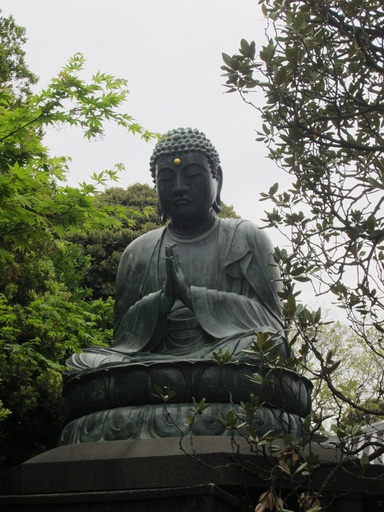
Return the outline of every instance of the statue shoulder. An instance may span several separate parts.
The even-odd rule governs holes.
[[[136,254],[142,258],[150,255],[156,246],[160,241],[163,235],[165,227],[163,227],[150,231],[140,236],[134,240],[127,246],[122,255],[121,260],[123,261],[129,258]]]
[[[220,219],[220,223],[223,229],[238,239],[242,238],[246,239],[248,244],[268,247],[268,249],[273,251],[273,246],[270,239],[265,230],[259,227],[255,224],[249,220],[237,219]]]

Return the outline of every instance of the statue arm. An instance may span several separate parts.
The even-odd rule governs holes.
[[[141,350],[150,351],[149,344],[158,324],[162,308],[162,297],[163,293],[160,289],[159,291],[148,294],[133,304],[119,319],[118,324],[115,324],[114,341],[113,346],[124,351],[127,354],[131,353],[133,354]]]
[[[205,331],[215,338],[225,338],[266,329],[271,331],[278,332],[284,329],[282,323],[278,316],[273,314],[258,301],[252,298],[246,297],[233,292],[217,291],[199,287],[191,287],[193,307],[196,316],[200,324]]]
[[[244,221],[236,225],[230,244],[226,246],[226,257],[223,270],[225,277],[219,290],[208,289],[201,287],[191,287],[193,307],[197,318],[205,331],[217,338],[231,336],[237,333],[268,327],[272,330],[281,331],[283,326],[280,314],[278,293],[280,285],[280,276],[279,271],[273,260],[274,249],[267,235],[250,221]]]
[[[157,239],[153,240],[146,237],[140,237],[129,245],[122,256],[118,269],[116,284],[116,297],[114,317],[114,347],[120,348],[127,353],[135,353],[140,350],[150,350],[149,343],[156,340],[151,340],[159,324],[172,307],[175,300],[166,284],[163,288],[157,289],[158,277],[158,269],[153,267],[153,256],[156,250]]]
[[[266,307],[276,314],[281,315],[279,292],[281,288],[281,278],[279,270],[273,258],[274,248],[269,238],[265,232],[249,221],[243,221],[239,226],[233,238],[231,246],[227,254],[227,258],[225,266],[225,271],[227,275],[236,280],[243,283],[242,288],[248,287],[252,291],[245,293],[245,295],[254,297]]]

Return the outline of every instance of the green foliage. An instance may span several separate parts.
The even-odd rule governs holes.
[[[338,322],[327,325],[321,322],[317,311],[317,320],[308,312],[304,308],[301,317],[301,325],[294,336],[295,358],[295,364],[304,369],[307,377],[311,379],[314,385],[313,396],[313,419],[316,424],[329,428],[331,424],[346,423],[368,423],[372,420],[377,421],[383,417],[383,410],[381,406],[383,400],[382,377],[382,359],[367,345],[365,340],[355,334],[349,326]],[[371,342],[375,341],[375,332],[371,331]]]
[[[223,54],[225,85],[228,93],[238,92],[244,101],[260,112],[262,121],[257,140],[268,145],[270,158],[290,176],[290,184],[284,191],[278,182],[260,196],[269,205],[264,222],[265,226],[277,228],[286,237],[288,245],[275,251],[275,261],[282,271],[282,289],[280,296],[284,304],[283,312],[294,355],[284,363],[311,377],[315,386],[312,428],[331,427],[343,452],[356,455],[365,446],[362,436],[357,448],[350,439],[362,435],[361,425],[382,418],[384,337],[384,227],[383,204],[384,176],[384,128],[383,105],[384,70],[384,8],[379,0],[361,0],[330,2],[326,0],[259,0],[267,21],[266,44],[257,51],[255,43],[242,40],[236,55]],[[314,311],[300,303],[300,285],[309,282],[318,296],[329,294],[337,307],[344,309],[349,325],[327,325],[320,310]],[[380,440],[373,447],[367,437],[371,452],[360,460],[362,468],[384,450]],[[255,92],[264,94],[265,103],[262,107]]]
[[[261,0],[262,9],[269,22],[268,41],[256,57],[255,44],[242,40],[238,55],[223,54],[228,92],[239,91],[246,102],[251,103],[252,89],[263,90],[267,104],[259,109],[264,121],[258,138],[269,146],[271,158],[292,176],[293,182],[288,190],[280,191],[277,182],[261,199],[272,202],[274,208],[266,212],[266,224],[282,230],[292,245],[292,251],[280,250],[276,251],[276,262],[281,267],[285,281],[282,294],[288,325],[304,316],[304,310],[298,303],[295,282],[311,281],[317,293],[332,293],[340,306],[345,309],[353,328],[370,347],[374,346],[380,357],[383,353],[383,327],[384,313],[383,288],[384,220],[382,207],[384,183],[382,92],[384,73],[384,11],[380,2],[373,0],[361,2],[339,2],[333,6],[328,1],[303,0],[284,2],[277,0]],[[372,343],[372,328],[377,332]]]
[[[125,189],[116,187],[108,189],[97,196],[97,207],[103,211],[107,208],[112,208],[111,218],[116,219],[119,223],[119,227],[106,227],[102,229],[80,232],[70,236],[69,240],[76,244],[91,261],[84,278],[84,283],[90,290],[94,299],[101,298],[114,297],[114,292],[117,268],[121,256],[126,247],[136,238],[147,231],[160,227],[161,223],[157,195],[154,188],[146,185],[136,183]]]
[[[221,211],[218,216],[221,218],[239,218],[233,207],[233,205],[228,205],[224,203],[222,203],[221,206]]]
[[[7,465],[15,464],[44,449],[55,445],[61,425],[62,372],[65,360],[70,354],[84,346],[108,344],[112,337],[112,322],[113,300],[90,300],[88,290],[83,286],[84,276],[90,262],[76,246],[68,242],[54,241],[46,254],[37,251],[18,254],[16,259],[3,261],[0,301],[0,366],[1,370],[0,393],[5,409],[10,414],[1,417],[4,421],[0,436],[0,448]]]
[[[371,411],[368,413],[364,413],[357,409],[353,407],[349,407],[345,413],[342,418],[342,423],[347,425],[351,425],[356,428],[362,426],[369,425],[376,422],[381,421],[384,415],[384,400],[380,398],[374,397],[376,398],[364,400],[361,404],[365,409]],[[358,433],[359,435],[361,432],[361,427]]]
[[[25,52],[22,47],[26,43],[25,28],[16,25],[14,18],[10,16],[6,18],[0,16],[0,79],[1,87],[12,93],[13,101],[19,102],[31,93],[30,86],[37,83],[37,78],[28,68],[25,62]]]
[[[107,224],[114,223],[104,210],[95,207],[96,186],[103,183],[108,179],[116,179],[119,168],[105,171],[92,177],[96,183],[92,185],[83,183],[79,189],[66,186],[58,186],[57,183],[65,179],[66,165],[66,158],[51,158],[42,143],[40,130],[49,125],[66,123],[82,127],[85,137],[90,138],[103,134],[103,124],[108,121],[113,121],[132,133],[141,133],[145,139],[153,136],[132,121],[131,117],[118,111],[118,107],[126,98],[125,82],[108,75],[96,74],[89,85],[78,77],[83,67],[84,61],[82,56],[76,55],[44,92],[38,95],[30,96],[22,105],[12,108],[11,95],[0,90],[0,163],[2,170],[0,177],[1,208],[0,213],[0,237],[5,242],[1,252],[3,256],[14,247],[18,250],[26,250],[32,242],[41,243],[54,234],[61,236],[68,231],[76,231],[80,225],[82,230],[98,228]]]
[[[98,199],[98,187],[115,178],[123,166],[92,175],[93,183],[82,183],[78,189],[65,185],[68,158],[51,156],[41,140],[46,127],[62,124],[79,127],[88,139],[102,136],[105,123],[114,122],[131,134],[139,134],[146,140],[156,135],[145,131],[127,114],[119,110],[128,93],[126,81],[99,72],[88,82],[81,79],[85,59],[79,54],[75,55],[46,89],[37,94],[31,94],[30,88],[37,80],[25,65],[23,48],[25,30],[16,26],[13,18],[0,18],[0,52],[2,56],[0,70],[0,261],[2,268],[0,279],[0,439],[1,465],[6,467],[20,462],[45,449],[55,446],[61,426],[62,374],[66,357],[85,346],[108,344],[112,337],[113,300],[109,297],[93,299],[91,290],[85,285],[85,277],[91,268],[91,260],[80,247],[68,240],[71,234],[119,227],[128,215],[122,216],[119,207],[109,205]]]
[[[384,70],[384,12],[381,2],[373,0],[358,2],[341,1],[331,5],[328,1],[304,0],[285,2],[278,0],[265,0],[260,2],[270,24],[268,44],[261,49],[257,60],[254,45],[243,40],[238,54],[231,57],[224,54],[224,70],[229,92],[238,91],[248,103],[252,103],[251,94],[254,89],[264,91],[267,103],[260,110],[264,122],[258,138],[269,146],[271,158],[292,176],[294,181],[288,191],[278,192],[277,185],[261,197],[274,203],[274,209],[267,213],[266,224],[289,229],[296,266],[304,268],[318,281],[320,292],[331,291],[363,331],[365,322],[376,325],[379,339],[383,317],[382,287],[384,224],[382,201],[384,185],[384,149],[382,103],[382,93]]]
[[[121,112],[119,108],[128,97],[127,80],[116,78],[111,75],[99,72],[93,75],[90,84],[80,78],[80,74],[84,67],[85,60],[82,54],[78,53],[72,57],[67,65],[63,68],[58,77],[53,79],[49,86],[38,95],[31,98],[28,107],[30,118],[35,126],[39,124],[45,126],[49,124],[53,125],[62,123],[83,128],[85,138],[90,139],[103,134],[105,124],[111,121],[126,129],[133,134],[139,134],[146,140],[153,138],[154,134],[144,130],[140,125],[136,123],[130,115]]]

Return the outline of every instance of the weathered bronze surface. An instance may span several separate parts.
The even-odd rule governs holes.
[[[268,395],[266,405],[269,409],[262,418],[263,429],[286,432],[294,424],[294,435],[300,434],[300,419],[310,410],[310,384],[291,372],[280,372],[280,383],[262,391],[248,378],[258,357],[246,353],[258,332],[275,333],[274,353],[286,357],[291,353],[283,332],[278,294],[280,276],[272,256],[273,248],[265,233],[249,221],[217,218],[221,202],[222,172],[218,154],[204,134],[192,129],[178,129],[168,133],[157,145],[151,159],[151,171],[155,181],[164,218],[170,219],[167,226],[145,234],[130,244],[122,255],[117,274],[114,337],[111,348],[92,347],[72,356],[67,362],[72,372],[67,385],[67,418],[73,420],[62,434],[62,443],[138,437],[159,437],[173,435],[162,417],[162,404],[153,402],[154,386],[164,386],[177,392],[172,404],[173,414],[179,418],[175,423],[179,428],[193,398],[207,398],[225,414],[230,404],[230,393],[237,393],[239,380],[242,387],[236,402],[245,401],[250,393]],[[213,356],[220,351],[232,354],[230,365],[219,371]],[[224,434],[217,424],[215,428],[202,427],[200,433]],[[284,421],[271,411],[277,409],[290,417]],[[155,426],[151,431],[145,426],[154,421]]]

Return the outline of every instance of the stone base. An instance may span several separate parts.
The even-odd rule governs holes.
[[[234,485],[242,485],[244,476],[234,458],[235,449],[230,438],[218,436],[197,436],[195,437],[127,440],[63,445],[33,458],[8,472],[3,492],[20,495],[53,493],[134,490],[197,486],[213,483],[219,486]],[[250,455],[250,447],[244,445],[244,453]],[[253,481],[253,477],[248,480]]]
[[[58,512],[168,512],[236,512],[240,510],[240,500],[232,495],[222,490],[213,484],[199,486],[164,489],[133,490],[129,491],[109,491],[103,492],[48,494],[0,497],[1,508],[2,512],[47,512],[51,511]]]
[[[59,447],[34,458],[8,472],[2,486],[0,500],[0,511],[5,512],[35,512],[39,511],[70,512],[160,512],[164,511],[185,512],[194,511],[205,512],[238,512],[253,511],[260,495],[270,487],[271,467],[267,458],[259,454],[252,453],[251,447],[240,439],[235,443],[231,438],[208,436],[131,440],[76,444]],[[339,454],[335,449],[325,449],[319,447],[313,448],[319,457],[319,466],[311,480],[311,490],[315,492],[327,481],[327,488],[321,492],[322,505],[329,512],[384,512],[384,470],[382,466],[368,466],[363,478],[355,466],[336,468]],[[289,478],[282,478],[275,482],[275,487],[286,497],[292,490],[292,483]],[[308,481],[295,481],[295,489],[298,494],[308,488]],[[292,510],[298,510],[297,498],[286,507]]]

